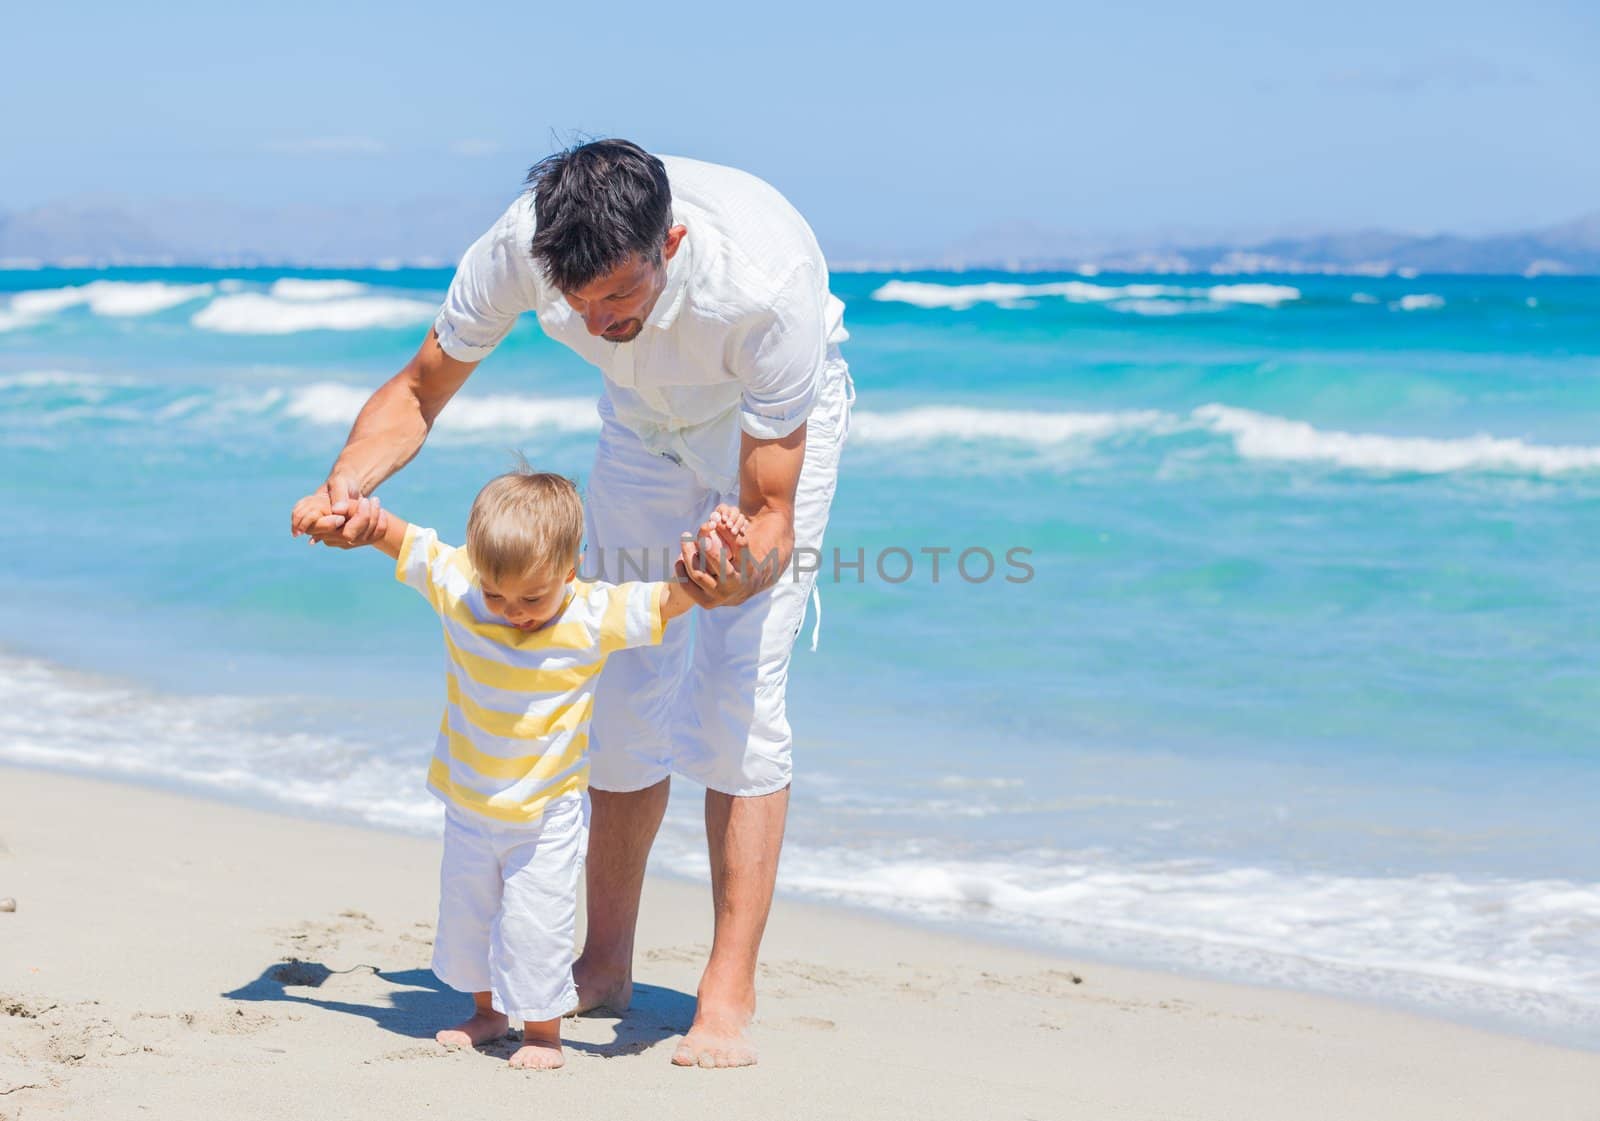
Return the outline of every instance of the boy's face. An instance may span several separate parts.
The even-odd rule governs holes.
[[[480,580],[485,606],[509,625],[524,630],[533,630],[549,622],[561,608],[565,599],[567,584],[575,577],[575,570],[570,570],[563,576],[559,571],[530,575],[515,579],[492,580],[485,575]]]

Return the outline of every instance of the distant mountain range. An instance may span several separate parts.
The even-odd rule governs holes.
[[[493,220],[510,199],[422,198],[401,204],[248,208],[210,200],[175,200],[140,205],[113,199],[82,199],[0,214],[0,266],[139,264],[293,265],[345,267],[383,264],[450,265]],[[925,268],[1185,273],[1470,273],[1536,275],[1600,275],[1600,210],[1563,224],[1522,232],[1476,237],[1369,230],[1350,232],[1210,233],[1167,229],[1114,237],[1071,233],[1023,223],[997,224],[933,252],[889,253],[824,242],[835,268],[901,270]]]
[[[1380,230],[1223,235],[1175,231],[1105,237],[1067,233],[1019,223],[1000,224],[972,235],[940,253],[907,258],[878,254],[860,255],[848,262],[835,259],[835,267],[902,269],[926,267],[1020,271],[1094,271],[1148,273],[1308,273],[1382,275],[1399,273],[1549,275],[1600,275],[1600,210],[1571,221],[1531,231],[1475,237],[1446,234],[1411,234]]]
[[[511,198],[454,198],[418,198],[401,204],[251,208],[208,200],[170,200],[145,205],[105,199],[81,199],[0,215],[0,264],[173,264],[367,266],[378,264],[451,265],[503,210]]]

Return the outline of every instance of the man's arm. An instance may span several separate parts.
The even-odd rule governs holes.
[[[683,556],[677,566],[679,576],[690,582],[682,585],[696,602],[707,608],[743,602],[775,583],[791,559],[794,545],[794,505],[805,449],[807,426],[803,423],[788,435],[765,441],[744,432],[741,438],[740,486],[740,509],[747,519],[743,555],[735,557],[718,535],[702,536],[698,543],[699,566],[691,563],[694,547],[685,542]]]
[[[345,548],[376,542],[381,530],[377,522],[378,509],[363,506],[361,500],[409,462],[419,451],[439,413],[469,377],[478,363],[455,360],[443,351],[432,328],[418,351],[406,366],[373,394],[361,411],[322,489],[298,501],[292,515],[292,534],[308,534],[314,541]]]

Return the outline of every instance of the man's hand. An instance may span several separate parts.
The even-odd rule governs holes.
[[[322,489],[301,499],[294,507],[291,520],[292,536],[307,535],[310,543],[347,549],[372,544],[383,537],[388,527],[388,518],[376,496],[362,498],[353,478],[336,474],[329,479]]]
[[[696,603],[707,609],[742,602],[771,582],[765,567],[756,565],[749,549],[750,519],[737,508],[724,504],[717,507],[695,534],[686,533],[680,548],[680,558],[675,567],[679,580]]]
[[[291,533],[332,547],[349,548],[378,542],[388,526],[376,497],[363,497],[363,488],[370,492],[401,468],[419,451],[438,414],[477,366],[450,358],[442,348],[432,327],[410,362],[372,395],[362,409],[323,488],[297,502],[292,513]]]
[[[806,428],[804,424],[788,435],[774,440],[758,440],[747,433],[741,434],[739,507],[719,506],[692,540],[686,534],[676,570],[686,589],[699,605],[709,608],[743,602],[774,584],[791,561],[794,544],[794,500],[805,452]]]

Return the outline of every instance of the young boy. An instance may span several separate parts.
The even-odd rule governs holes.
[[[661,642],[665,625],[694,604],[684,584],[670,581],[611,584],[576,580],[576,564],[583,533],[583,509],[575,486],[564,477],[524,471],[497,477],[480,491],[469,514],[465,549],[441,545],[434,533],[380,510],[376,498],[361,500],[381,518],[378,548],[396,560],[396,577],[422,594],[441,617],[446,649],[446,706],[428,775],[427,788],[446,805],[439,915],[431,968],[443,982],[474,995],[475,1014],[435,1037],[448,1048],[474,1046],[505,1036],[513,1019],[523,1022],[523,1044],[509,1059],[513,1067],[548,1070],[563,1065],[559,1020],[577,1004],[572,975],[578,881],[587,838],[587,731],[597,678],[611,652]],[[705,548],[685,535],[682,558],[691,572],[698,556],[738,555],[748,522],[736,508],[721,505],[700,529]]]

